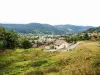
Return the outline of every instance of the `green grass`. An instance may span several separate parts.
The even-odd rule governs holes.
[[[21,49],[12,50],[4,51],[6,52],[0,54],[0,75],[99,75],[100,73],[100,47],[96,46],[100,43],[98,42],[84,41],[86,42],[84,42],[77,47],[71,51],[61,52],[43,52],[42,49],[25,49],[27,50]]]

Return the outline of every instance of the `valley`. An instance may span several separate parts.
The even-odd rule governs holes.
[[[0,0],[0,75],[100,75],[100,0]]]
[[[34,34],[30,33],[26,34],[15,32],[14,30],[10,30],[3,27],[0,27],[0,75],[99,75],[100,73],[100,33],[95,31],[94,31],[91,33],[86,31],[84,32],[77,33],[64,35],[46,34]]]

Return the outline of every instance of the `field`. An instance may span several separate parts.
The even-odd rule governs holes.
[[[43,52],[43,50],[41,49],[23,49],[10,50],[6,50],[5,52],[0,53],[0,75],[100,75],[100,46],[100,42],[84,41],[86,42],[83,42],[77,47],[71,51],[61,52]]]

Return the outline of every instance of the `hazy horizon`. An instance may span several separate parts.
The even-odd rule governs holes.
[[[0,0],[0,23],[7,24],[7,23],[10,24],[20,24],[37,23],[45,24],[56,25],[61,25],[59,24],[63,25],[67,24],[86,26],[100,26],[100,13],[99,9],[100,5],[100,1],[98,0]]]
[[[97,27],[99,26],[87,25],[80,25],[68,24],[58,24],[54,25],[46,23],[38,23],[41,24],[47,24],[52,26],[61,25],[68,25],[81,26],[90,26]],[[0,23],[1,24],[32,24],[30,23]],[[31,23],[35,23],[37,22],[33,22]]]

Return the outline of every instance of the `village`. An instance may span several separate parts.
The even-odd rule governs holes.
[[[47,52],[52,51],[70,51],[71,50],[80,44],[80,42],[72,43],[67,42],[64,37],[62,37],[59,35],[34,35],[34,36],[31,34],[27,34],[29,35],[24,35],[24,37],[28,38],[28,39],[32,44],[32,48],[40,48]]]
[[[66,37],[65,36],[57,35],[52,35],[54,34],[50,35],[39,35],[27,34],[23,34],[23,36],[21,33],[21,37],[24,37],[28,39],[32,44],[32,48],[39,48],[43,49],[43,50],[48,52],[51,51],[70,51],[74,48],[78,46],[81,42],[81,41],[87,39],[85,38],[83,39],[82,37],[85,35],[87,38],[88,36],[87,40],[90,39],[93,41],[94,39],[94,41],[100,39],[100,33],[93,32],[95,33],[88,33],[87,35],[84,33],[71,35],[76,37],[73,38],[73,40],[72,38],[70,43],[69,40],[67,40],[66,40],[66,38],[67,37],[67,39],[68,39],[68,37],[66,35]],[[78,40],[80,39],[77,40],[76,36],[77,36],[80,35],[79,37],[82,39]]]

